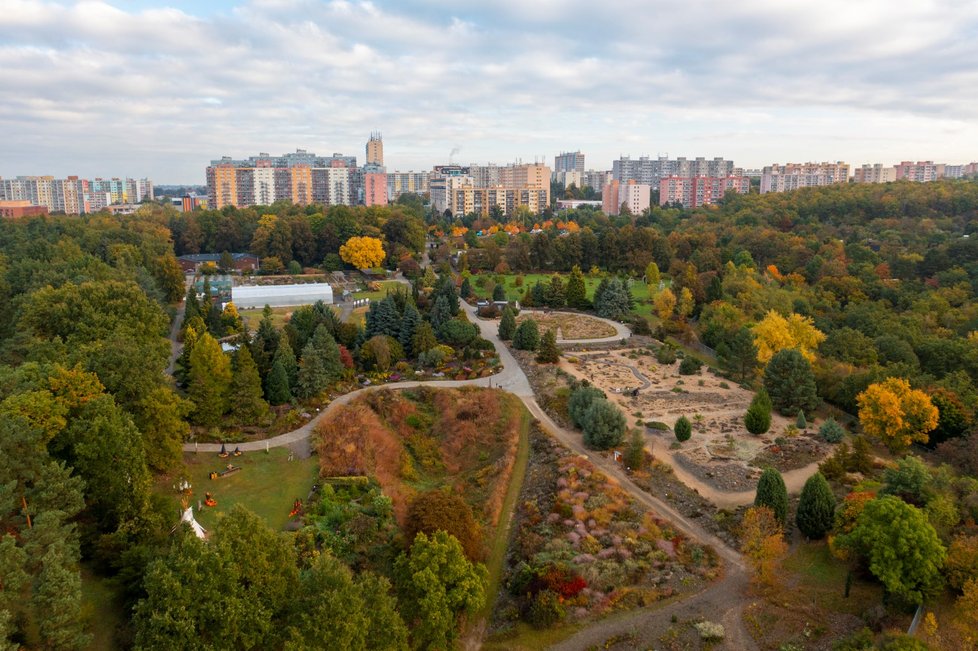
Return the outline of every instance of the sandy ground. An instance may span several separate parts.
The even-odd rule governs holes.
[[[531,317],[538,323],[541,334],[549,329],[556,329],[557,339],[571,340],[596,339],[615,336],[616,332],[615,328],[602,320],[581,314],[557,311],[551,312],[534,310],[530,311],[524,310],[517,318],[517,324]]]

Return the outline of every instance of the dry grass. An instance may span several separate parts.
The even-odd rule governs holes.
[[[538,323],[541,334],[549,329],[557,329],[558,338],[562,338],[566,340],[587,339],[608,337],[615,336],[616,330],[611,326],[598,319],[582,314],[558,312],[533,312],[522,312],[517,318],[517,324],[531,317]]]

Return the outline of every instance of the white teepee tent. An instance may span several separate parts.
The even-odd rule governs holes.
[[[181,517],[181,522],[188,524],[195,535],[196,536],[201,539],[205,539],[207,535],[206,531],[196,520],[193,514],[193,510],[191,506],[186,506]]]

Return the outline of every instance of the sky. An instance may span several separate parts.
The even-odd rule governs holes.
[[[855,164],[912,160],[963,163],[978,160],[978,3],[973,0],[686,0],[680,3],[655,0],[403,0],[392,2],[285,0],[128,0],[69,2],[0,0],[0,175],[150,176],[156,183],[203,183],[208,162],[225,154],[239,159],[262,152],[278,155],[300,148],[322,154],[338,152],[364,159],[364,145],[371,131],[383,132],[387,170],[425,170],[442,163],[552,162],[560,151],[583,151],[587,168],[608,169],[620,155],[723,156],[748,169],[773,163],[840,160]]]

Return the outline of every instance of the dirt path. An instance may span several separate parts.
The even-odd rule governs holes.
[[[182,351],[182,345],[178,340],[180,329],[185,314],[186,302],[182,298],[172,323],[169,336],[171,350],[169,363],[166,370],[166,374],[172,376],[174,372],[176,361]],[[193,274],[188,274],[185,278],[185,286],[184,295],[188,291],[190,286],[193,281]]]

